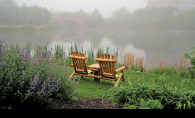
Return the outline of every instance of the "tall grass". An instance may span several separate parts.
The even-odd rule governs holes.
[[[177,75],[181,77],[185,77],[184,76],[188,77],[188,74],[186,72],[187,68],[191,66],[190,62],[189,64],[190,60],[186,58],[185,58],[183,54],[180,54],[173,64],[172,65],[168,64],[167,66],[167,63],[161,59],[160,61],[158,58],[158,56],[155,52],[155,59],[158,64],[158,66],[155,66],[157,67],[151,69],[151,70],[148,71],[151,72],[158,74],[173,75],[171,74]]]
[[[140,57],[135,54],[131,53],[127,53],[123,54],[122,50],[118,58],[121,63],[122,61],[122,65],[123,65],[127,68],[125,69],[138,71],[142,72],[145,72],[146,70],[146,66],[145,68],[146,64],[145,66],[144,56],[142,57]]]

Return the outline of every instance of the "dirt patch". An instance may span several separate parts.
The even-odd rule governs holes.
[[[115,104],[111,104],[111,101],[106,100],[106,102],[105,100],[103,104],[102,101],[104,99],[98,98],[89,98],[83,99],[79,98],[76,102],[71,103],[65,102],[55,99],[51,98],[50,100],[49,98],[49,106],[48,104],[47,109],[125,109],[124,105]]]

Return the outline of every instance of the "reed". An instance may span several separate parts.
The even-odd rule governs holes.
[[[144,59],[145,60],[144,56],[142,57],[140,57],[132,53],[127,53],[123,54],[122,50],[118,58],[119,61],[122,62],[122,66],[123,65],[127,68],[125,69],[138,71],[143,72],[147,71],[146,70],[146,66],[145,63]]]
[[[175,71],[176,73],[181,70],[184,70],[190,66],[190,60],[186,58],[185,59],[183,54],[180,54],[176,60],[175,61],[175,65],[174,63],[175,69]]]
[[[124,66],[129,70],[133,70],[143,72],[147,72],[146,64],[145,61],[145,57],[140,57],[135,54],[129,52],[124,54],[121,50],[120,55],[118,52],[119,48],[116,50],[110,49],[110,47],[109,46],[105,48],[99,47],[95,51],[96,47],[94,46],[90,46],[92,47],[88,50],[83,51],[83,46],[81,46],[79,42],[71,42],[71,47],[69,48],[68,46],[68,55],[65,54],[66,46],[64,49],[64,47],[59,45],[55,45],[55,50],[53,55],[52,56],[51,62],[58,63],[62,64],[60,65],[68,64],[68,65],[72,64],[72,60],[68,58],[70,57],[68,56],[72,54],[72,52],[76,51],[84,53],[87,58],[87,65],[97,63],[96,61],[96,57],[97,59],[99,55],[104,54],[109,54],[114,55],[114,59],[118,60],[117,61],[116,65],[115,63],[115,68],[122,67],[120,66]],[[161,60],[158,59],[158,56],[155,52],[155,61],[159,64],[150,72],[153,72],[157,74],[164,74],[162,73],[169,74],[173,73],[177,74],[179,70],[184,70],[189,67],[189,60],[185,58],[184,57],[182,54],[178,57],[173,65],[170,65],[170,62],[168,66],[167,66],[165,61]],[[43,50],[46,55],[48,50],[47,45],[42,46],[38,45],[36,49],[34,57],[36,56],[37,57],[40,52]],[[27,46],[31,51],[31,45],[33,44],[27,44],[26,48]]]

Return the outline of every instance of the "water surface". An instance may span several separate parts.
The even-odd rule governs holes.
[[[195,46],[195,32],[185,31],[163,30],[129,30],[121,29],[123,30],[111,29],[87,29],[83,30],[79,29],[76,30],[72,29],[71,30],[67,29],[57,30],[49,33],[35,32],[0,32],[1,40],[8,44],[12,43],[14,45],[18,43],[21,46],[26,46],[27,42],[31,41],[33,49],[37,45],[41,45],[48,44],[49,48],[55,49],[55,45],[60,44],[58,45],[63,45],[66,54],[68,57],[68,48],[70,48],[72,42],[79,42],[83,47],[83,51],[91,49],[91,46],[96,46],[95,51],[96,53],[97,47],[101,47],[105,49],[108,45],[110,49],[115,49],[119,48],[119,55],[121,51],[124,53],[133,53],[138,56],[145,57],[146,66],[150,69],[153,64],[154,66],[158,65],[156,60],[155,53],[158,55],[158,60],[162,59],[167,63],[173,64],[180,54],[182,54],[186,52],[190,53],[192,52],[191,48]],[[122,61],[120,58],[118,61]]]

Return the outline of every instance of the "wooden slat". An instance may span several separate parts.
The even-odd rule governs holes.
[[[70,80],[73,76],[75,74],[75,70],[71,75],[69,79]]]
[[[112,73],[114,76],[115,72],[115,64],[116,63],[112,62]],[[114,60],[114,56],[112,56],[112,60]]]
[[[70,54],[69,58],[73,58],[78,59],[87,60],[87,58],[86,57],[82,57],[71,55]]]
[[[88,77],[97,78],[101,78],[101,76],[91,75],[82,74],[78,73],[73,74],[75,75],[79,75]]]
[[[78,71],[85,72],[85,70],[83,69],[75,69]]]
[[[105,62],[101,62],[101,66],[103,70],[102,72],[105,71],[105,67],[104,66]],[[104,61],[104,54],[102,54],[102,58]]]
[[[103,78],[99,78],[102,79],[114,81],[117,81],[117,79],[105,78],[104,76]]]
[[[108,73],[108,62],[103,63],[106,65],[104,65],[105,67],[105,72]],[[104,53],[105,59],[107,59],[107,55],[105,54]]]
[[[97,58],[96,61],[109,62],[117,62],[117,60],[105,59],[101,59]]]
[[[117,86],[122,76],[122,73],[121,73],[114,86],[115,88]]]
[[[112,73],[103,73],[103,75],[114,76]]]
[[[85,60],[81,60],[81,63],[84,70],[86,70],[85,64]],[[84,57],[84,54],[81,54],[81,57]]]
[[[124,66],[120,68],[115,71],[115,73],[116,73],[126,68],[124,67],[126,66]]]
[[[77,59],[77,69],[81,69],[80,66],[80,61],[81,60]],[[76,56],[80,57],[78,54],[78,52],[76,52]]]
[[[101,77],[103,77],[102,67],[102,63],[100,62],[99,61],[100,73]],[[101,55],[99,55],[100,60],[101,59]]]
[[[108,72],[111,73],[111,62],[108,62]],[[110,54],[108,54],[108,59],[110,59]]]
[[[72,60],[75,73],[76,71],[75,59],[73,57]]]
[[[101,76],[93,75],[89,75],[77,73],[73,74],[75,75],[79,75],[87,77],[97,78],[102,79],[114,81],[117,81],[117,79],[106,78],[104,77],[102,78]]]

